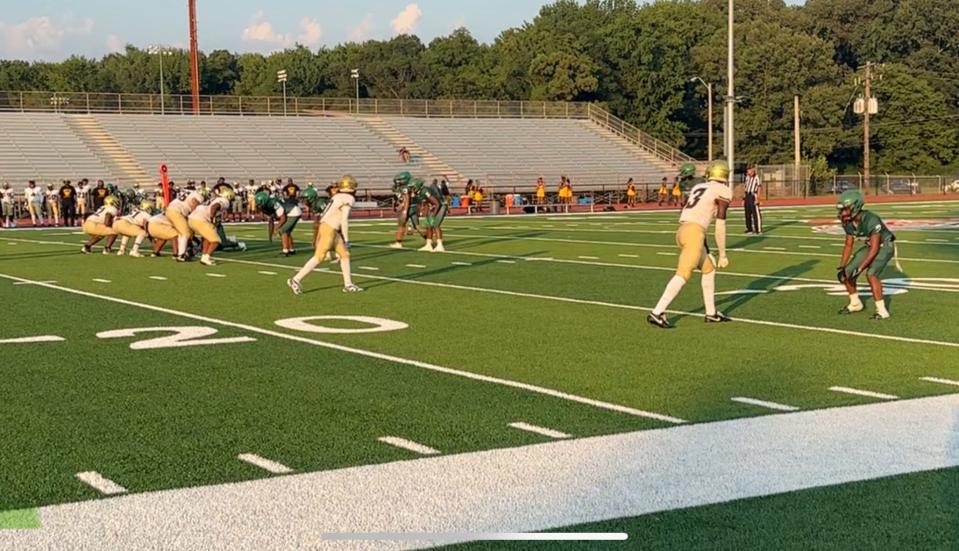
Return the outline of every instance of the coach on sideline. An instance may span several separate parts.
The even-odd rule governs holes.
[[[744,205],[746,225],[746,234],[762,234],[762,218],[760,208],[760,201],[761,183],[754,166],[750,166],[747,170],[747,174],[745,180],[745,186]]]

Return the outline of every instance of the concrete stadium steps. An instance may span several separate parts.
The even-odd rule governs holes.
[[[589,121],[562,119],[436,119],[389,117],[388,121],[398,130],[460,172],[472,178],[479,178],[498,187],[514,187],[518,189],[533,189],[537,176],[543,176],[552,190],[561,175],[568,175],[575,184],[622,185],[629,176],[639,183],[652,183],[675,174],[675,168],[632,145],[612,142],[599,127]]]
[[[85,177],[92,179],[116,179],[116,175],[70,130],[62,115],[39,113],[0,113],[0,165],[0,181],[10,182],[12,186],[32,179],[41,182],[59,183],[62,179],[74,180]]]
[[[374,132],[383,138],[396,148],[397,156],[401,147],[406,147],[413,157],[419,157],[421,166],[428,173],[421,176],[426,177],[432,175],[445,175],[450,184],[458,185],[465,184],[467,178],[453,167],[450,166],[431,152],[417,143],[410,137],[396,129],[390,122],[382,117],[364,116],[357,116],[358,119]]]
[[[675,165],[652,154],[640,147],[634,142],[623,137],[599,125],[587,121],[583,121],[583,125],[587,130],[597,134],[612,144],[621,148],[629,154],[634,155],[645,160],[651,165],[656,167],[666,174],[674,173],[678,173],[678,169]]]
[[[104,129],[92,115],[64,115],[64,120],[80,141],[84,143],[100,160],[122,184],[136,183],[147,186],[159,179],[159,172],[155,178],[151,177],[143,166],[131,155],[129,151]]]

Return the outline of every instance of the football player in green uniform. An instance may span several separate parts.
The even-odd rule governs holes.
[[[302,214],[297,199],[291,198],[281,199],[274,197],[264,190],[255,194],[255,201],[258,209],[268,217],[269,225],[269,238],[271,242],[275,233],[279,231],[281,238],[282,253],[285,258],[296,253],[292,234]]]
[[[399,205],[397,209],[397,220],[396,241],[389,246],[396,249],[403,248],[402,242],[410,226],[422,235],[424,233],[419,226],[419,197],[415,190],[417,181],[421,186],[422,180],[415,180],[409,172],[400,172],[394,178],[393,191]]]
[[[425,213],[426,245],[419,250],[425,251],[440,252],[446,251],[443,244],[441,225],[445,218],[448,208],[441,189],[437,184],[424,185],[421,181],[417,187],[419,199]]]
[[[859,190],[849,190],[842,193],[836,206],[846,237],[840,264],[837,270],[837,279],[845,286],[851,302],[840,310],[839,314],[849,314],[861,311],[865,308],[858,295],[857,280],[861,274],[866,273],[875,304],[876,313],[870,319],[877,320],[888,319],[890,315],[886,307],[880,275],[889,262],[896,257],[895,244],[895,237],[879,216],[872,212],[864,209],[865,201]],[[853,245],[857,239],[866,243],[853,253]]]

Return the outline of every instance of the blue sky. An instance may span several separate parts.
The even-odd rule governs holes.
[[[490,42],[503,30],[532,19],[545,2],[541,0],[488,0],[467,2],[462,0],[352,0],[336,2],[309,0],[198,0],[198,23],[201,50],[224,49],[235,51],[270,52],[300,42],[311,47],[328,46],[352,40],[384,39],[402,32],[417,34],[426,42],[461,26],[467,27],[481,41]],[[7,2],[0,14],[0,59],[60,60],[74,53],[97,57],[121,49],[128,43],[141,47],[159,43],[182,47],[188,44],[186,0],[35,0],[31,2]],[[788,0],[797,4],[803,0]]]

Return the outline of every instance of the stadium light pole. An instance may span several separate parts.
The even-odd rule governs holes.
[[[152,54],[158,55],[159,59],[160,73],[159,71],[160,91],[160,99],[161,115],[165,114],[165,102],[164,98],[165,94],[163,58],[166,55],[172,55],[172,51],[160,45],[153,45],[148,51]]]
[[[728,165],[730,172],[730,186],[734,175],[735,157],[734,118],[735,97],[734,76],[734,0],[728,0],[728,12],[727,31],[728,35],[727,54],[727,87],[725,133],[725,149]]]
[[[286,89],[287,77],[287,73],[285,69],[277,71],[277,81],[282,83],[283,97],[283,113],[285,117],[287,114],[287,93]]]
[[[707,123],[708,127],[707,131],[708,137],[708,161],[712,163],[713,157],[713,91],[712,83],[704,81],[701,77],[698,76],[691,78],[689,82],[700,82],[706,87],[708,96],[707,109]]]
[[[359,111],[359,82],[360,74],[359,69],[351,69],[351,79],[353,79],[355,84],[356,112],[358,115]]]

